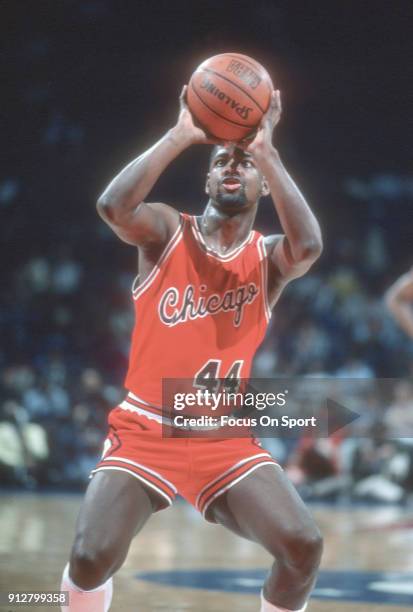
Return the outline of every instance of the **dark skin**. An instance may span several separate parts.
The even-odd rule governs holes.
[[[177,123],[163,138],[150,149],[134,160],[119,173],[99,198],[97,208],[100,215],[119,237],[126,242],[137,246],[139,251],[139,273],[141,283],[150,272],[179,223],[178,211],[164,203],[146,203],[145,199],[163,171],[180,153],[193,144],[218,144],[228,152],[226,163],[218,166],[211,165],[206,184],[206,192],[210,197],[203,214],[201,226],[206,239],[224,253],[232,239],[232,247],[243,241],[253,224],[260,196],[270,194],[284,230],[285,235],[271,235],[266,237],[270,281],[274,286],[269,295],[270,303],[273,307],[284,286],[293,279],[303,275],[320,255],[322,248],[322,241],[319,225],[300,191],[285,169],[272,143],[273,133],[281,115],[280,95],[278,91],[273,92],[270,106],[261,123],[253,140],[240,143],[218,143],[207,136],[194,122],[185,101],[186,85],[180,96],[180,111]],[[220,182],[228,171],[241,173],[246,184],[247,201],[236,210],[221,206],[217,200]],[[241,162],[244,155],[253,164],[247,170]]]
[[[253,138],[240,143],[215,143],[194,122],[185,101],[186,86],[180,99],[180,113],[176,125],[153,147],[133,161],[111,182],[98,201],[98,212],[122,240],[137,246],[139,253],[139,271],[141,283],[149,274],[178,225],[179,215],[175,209],[163,203],[146,203],[145,199],[163,171],[183,150],[194,144],[218,144],[211,162],[205,188],[209,200],[200,219],[200,227],[207,245],[223,254],[243,242],[253,226],[260,197],[270,194],[284,231],[283,235],[271,235],[266,238],[270,305],[274,305],[288,282],[304,274],[321,253],[321,235],[318,223],[298,188],[284,167],[272,142],[274,129],[281,116],[280,92],[273,92],[270,106]],[[303,606],[313,586],[321,555],[321,536],[310,514],[281,469],[270,466],[261,466],[214,501],[208,509],[208,517],[234,532],[263,546],[274,558],[274,564],[264,586],[264,593],[267,600],[280,607],[296,610]],[[75,541],[71,554],[70,574],[76,585],[90,590],[101,584],[119,568],[125,559],[131,540],[162,502],[159,495],[125,472],[97,472],[89,486],[79,516]],[[114,504],[119,521],[113,521]]]
[[[409,337],[413,339],[413,268],[400,277],[396,281],[387,291],[385,297],[387,307],[400,327],[407,333]]]

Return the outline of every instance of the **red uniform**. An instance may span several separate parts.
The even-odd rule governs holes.
[[[178,492],[205,513],[211,501],[260,465],[269,463],[277,465],[254,439],[171,439],[162,437],[162,423],[170,424],[172,408],[164,405],[162,393],[162,378],[193,380],[195,387],[214,378],[248,378],[255,353],[264,336],[270,316],[267,294],[267,268],[263,236],[252,230],[241,245],[224,255],[216,253],[206,245],[195,217],[180,215],[180,224],[154,268],[142,284],[134,284],[132,290],[135,308],[135,327],[133,332],[129,366],[125,384],[129,392],[125,400],[111,412],[109,419],[110,431],[105,454],[95,470],[118,469],[129,472],[157,491],[169,504]]]

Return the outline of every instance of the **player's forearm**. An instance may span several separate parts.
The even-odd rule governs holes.
[[[112,221],[130,213],[141,202],[145,199],[163,172],[176,157],[191,144],[190,138],[175,127],[170,130],[156,143],[149,149],[131,162],[113,179],[99,198],[98,207],[102,215],[110,217]]]
[[[405,332],[413,339],[413,309],[411,304],[403,300],[400,300],[393,296],[388,296],[386,300],[387,306],[396,321]]]
[[[285,168],[276,149],[272,146],[270,149],[257,152],[255,156],[258,165],[268,182],[273,201],[284,232],[288,240],[293,260],[299,262],[308,259],[315,259],[320,255],[322,248],[322,240],[320,226],[301,192]]]

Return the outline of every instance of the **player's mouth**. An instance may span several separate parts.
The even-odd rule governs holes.
[[[237,178],[231,177],[233,178],[226,178],[222,181],[222,185],[226,192],[234,192],[238,190],[242,185],[241,181]]]

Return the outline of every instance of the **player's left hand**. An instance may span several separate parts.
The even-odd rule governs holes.
[[[272,146],[272,140],[273,132],[281,117],[282,110],[280,93],[279,89],[272,92],[269,108],[263,116],[261,121],[256,131],[250,136],[240,141],[237,145],[252,154],[264,152],[268,149],[267,148]]]

